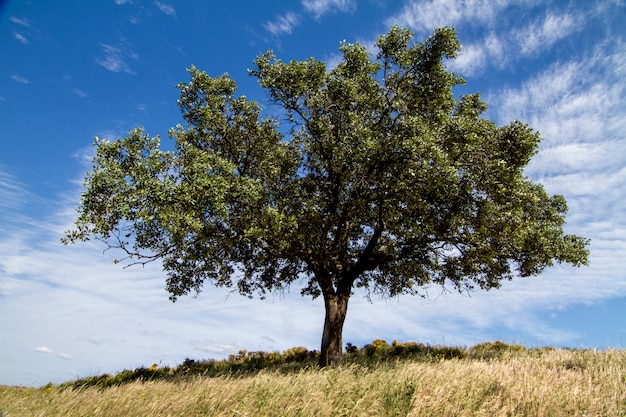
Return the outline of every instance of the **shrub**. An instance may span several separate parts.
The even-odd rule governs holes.
[[[466,353],[464,349],[457,347],[434,346],[436,347],[428,347],[428,355],[434,359],[441,360],[447,360],[455,358],[461,359],[466,357]]]
[[[468,353],[468,357],[472,359],[489,359],[502,357],[505,352],[519,352],[526,351],[526,347],[519,345],[508,344],[501,341],[496,341],[494,342],[487,342],[476,345],[469,349]]]
[[[380,339],[376,339],[370,344],[365,345],[363,348],[368,358],[373,358],[380,359],[385,357],[391,347],[385,340]]]
[[[292,348],[285,350],[283,354],[283,358],[285,362],[289,363],[298,362],[302,362],[308,360],[314,352],[310,352],[306,347],[292,347]]]
[[[395,357],[404,358],[420,356],[428,354],[430,348],[422,343],[411,342],[401,343],[395,340],[392,343],[390,351],[390,355]]]
[[[80,379],[62,384],[60,388],[74,388],[93,387],[106,388],[136,381],[167,380],[183,380],[194,377],[214,377],[226,375],[233,377],[244,377],[264,369],[285,373],[296,372],[308,367],[315,367],[319,355],[318,351],[310,351],[304,347],[293,347],[281,353],[277,352],[253,351],[241,350],[236,354],[231,354],[226,360],[195,360],[187,358],[176,368],[160,368],[155,364],[147,368],[142,367],[131,370],[124,370],[115,375],[104,374]],[[355,364],[367,367],[375,367],[384,362],[395,362],[403,360],[418,360],[422,361],[458,359],[498,359],[506,352],[527,352],[524,346],[506,344],[500,341],[478,344],[468,350],[458,347],[432,346],[414,342],[399,342],[395,339],[391,345],[381,339],[377,339],[361,348],[347,342],[344,364]],[[562,365],[568,369],[581,368],[570,364]],[[546,350],[535,349],[540,353]],[[536,353],[534,348],[531,352]]]
[[[347,354],[353,354],[358,353],[359,349],[358,347],[349,342],[346,345],[346,349],[345,349]]]

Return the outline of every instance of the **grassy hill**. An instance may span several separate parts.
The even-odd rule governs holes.
[[[100,375],[55,386],[50,385],[36,389],[0,387],[0,417],[33,416],[387,416],[626,416],[626,350],[597,351],[543,348],[530,349],[498,342],[481,344],[469,349],[434,347],[413,343],[388,343],[378,340],[360,350],[349,345],[345,365],[319,370],[314,366],[316,353],[302,348],[292,348],[283,353],[249,352],[242,351],[224,361],[187,361],[176,368],[150,367],[121,372],[116,375]]]

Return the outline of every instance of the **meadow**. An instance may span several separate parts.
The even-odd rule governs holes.
[[[58,385],[49,385],[39,388],[0,387],[0,417],[35,416],[328,416],[626,416],[626,351],[540,348],[528,349],[498,342],[481,344],[468,349],[423,346],[415,343],[388,343],[378,340],[360,349],[348,345],[345,363],[341,366],[319,369],[314,366],[315,353],[302,348],[293,348],[281,354],[274,352],[240,352],[223,361],[186,361],[175,369],[152,367],[124,371],[114,375],[99,375]]]

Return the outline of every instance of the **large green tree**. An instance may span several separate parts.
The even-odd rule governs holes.
[[[237,288],[243,295],[265,294],[301,281],[303,295],[323,297],[326,313],[322,336],[320,366],[340,361],[342,354],[342,331],[349,299],[356,287],[389,295],[418,294],[424,285],[440,285],[465,290],[497,288],[503,280],[537,274],[558,261],[578,266],[587,263],[587,239],[563,233],[567,204],[562,196],[552,196],[525,176],[523,170],[536,151],[541,136],[519,120],[502,127],[482,116],[487,107],[476,94],[455,98],[452,87],[465,81],[445,68],[446,60],[454,58],[461,48],[453,28],[439,28],[424,43],[412,43],[413,32],[396,26],[376,41],[377,54],[372,56],[362,44],[341,44],[342,61],[333,69],[314,59],[285,63],[269,52],[258,57],[250,73],[268,93],[274,118],[265,117],[259,104],[236,94],[236,83],[227,75],[211,77],[192,66],[190,83],[180,83],[180,105],[186,124],[169,131],[176,144],[172,151],[161,150],[159,137],[151,138],[138,128],[125,139],[112,142],[97,139],[92,171],[88,172],[75,226],[64,238],[67,243],[94,238],[123,251],[122,261],[132,264],[161,261],[171,299],[200,290],[205,283]]]

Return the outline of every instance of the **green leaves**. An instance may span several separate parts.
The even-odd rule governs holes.
[[[457,56],[461,46],[452,27],[438,29],[423,43],[411,44],[412,32],[395,26],[376,43],[379,52],[373,57],[363,45],[341,43],[342,61],[333,69],[314,59],[284,63],[270,51],[258,57],[251,73],[284,114],[275,119],[264,118],[260,104],[237,95],[236,84],[227,74],[213,78],[191,66],[189,83],[180,83],[179,105],[186,123],[169,131],[176,144],[174,152],[161,151],[159,138],[149,138],[140,128],[129,133],[128,137],[115,142],[97,140],[92,170],[87,176],[75,230],[67,232],[65,243],[95,238],[121,250],[130,264],[161,260],[168,275],[166,286],[172,299],[201,289],[205,282],[235,287],[245,295],[283,289],[297,279],[306,278],[303,295],[348,294],[356,286],[389,294],[416,293],[428,283],[451,284],[461,290],[476,286],[486,289],[498,287],[502,279],[537,274],[557,261],[586,265],[588,239],[563,234],[567,206],[562,196],[549,196],[541,186],[524,177],[523,170],[537,150],[540,135],[519,121],[501,127],[482,117],[487,107],[478,94],[454,98],[453,88],[465,81],[446,69],[446,61]]]

